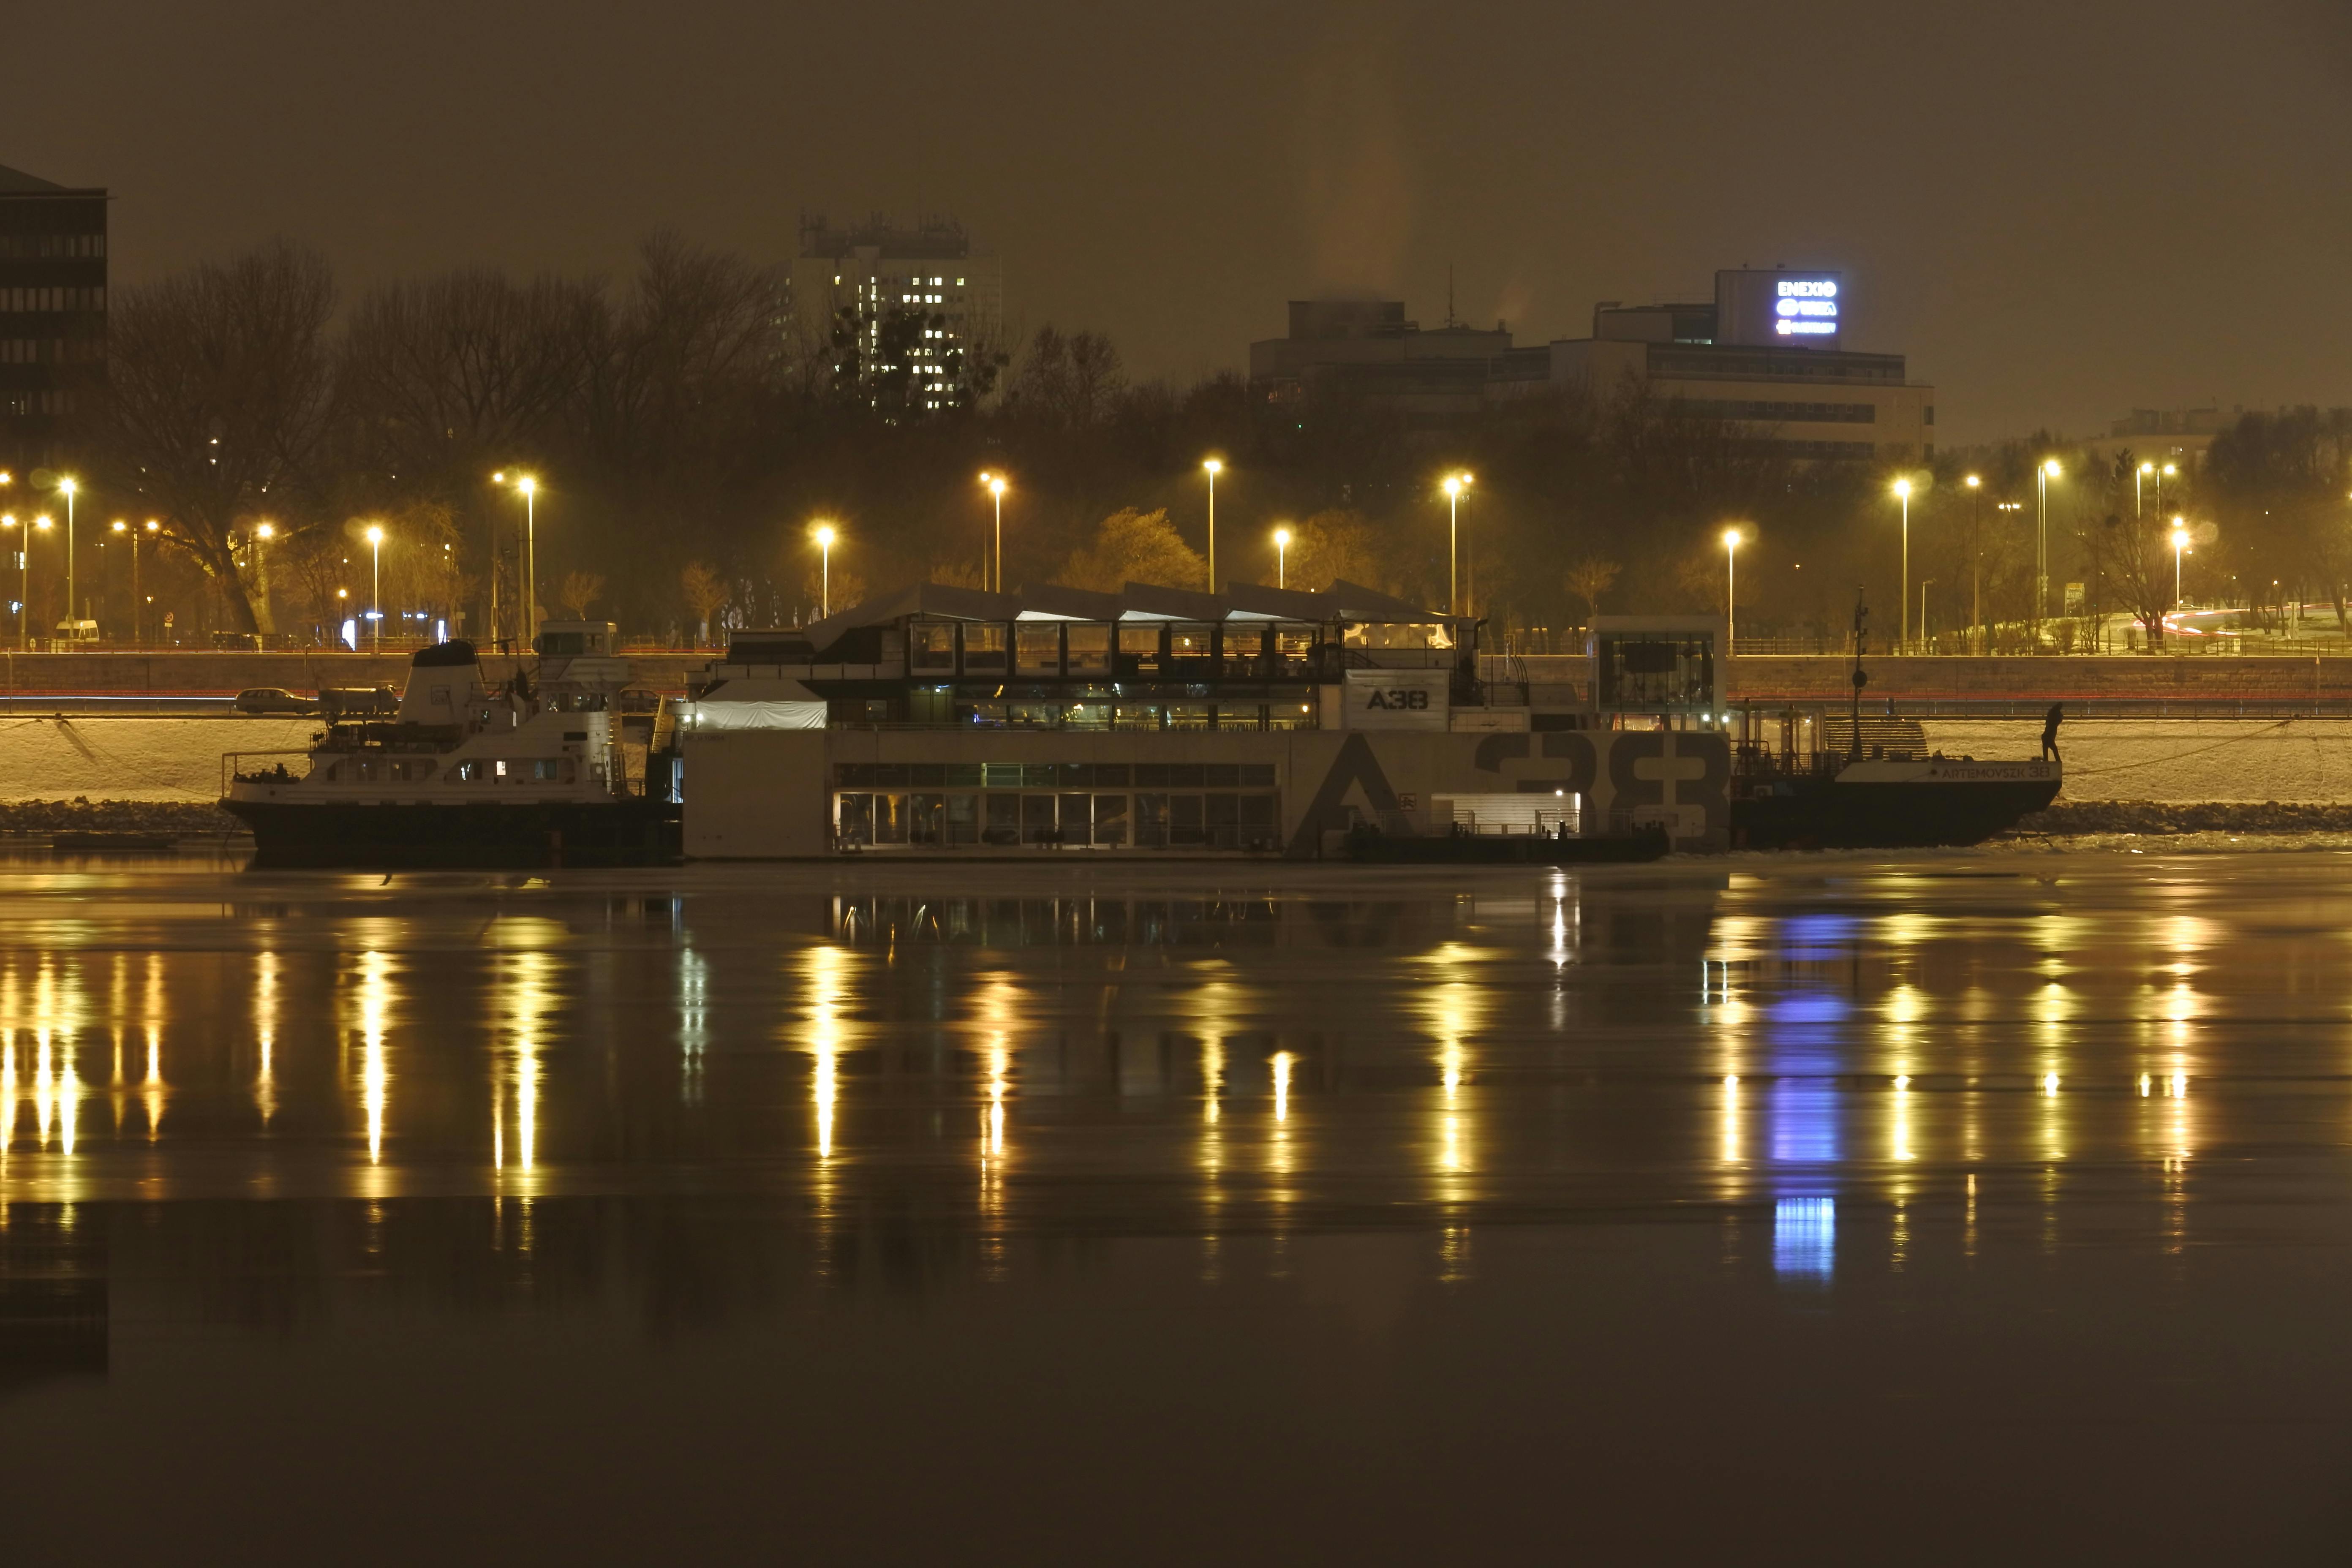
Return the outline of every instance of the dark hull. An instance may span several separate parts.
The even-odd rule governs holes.
[[[248,826],[256,838],[256,866],[271,868],[367,868],[602,867],[675,864],[681,858],[680,808],[667,802],[631,799],[613,802],[431,805],[299,804],[226,800],[222,806]]]
[[[1827,779],[1800,779],[1793,793],[1743,799],[1736,788],[1729,810],[1734,848],[1912,847],[1973,845],[2013,826],[2021,818],[2048,806],[2060,790],[2059,780],[1837,783]]]
[[[1360,862],[1391,864],[1554,865],[1648,862],[1663,858],[1670,847],[1666,835],[1663,831],[1608,837],[1556,838],[1534,835],[1471,835],[1435,837],[1364,836],[1349,841],[1349,858]]]

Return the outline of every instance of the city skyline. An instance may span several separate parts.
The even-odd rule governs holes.
[[[2352,54],[2343,17],[2297,0],[2228,19],[2100,7],[2012,27],[2010,9],[1895,24],[1857,6],[1758,18],[1708,5],[1685,16],[1684,34],[1706,41],[1654,72],[1597,69],[1659,46],[1640,23],[1493,4],[1466,13],[1280,11],[1244,27],[1213,8],[1179,25],[1044,10],[1000,29],[919,5],[890,115],[860,114],[856,82],[812,65],[855,49],[846,21],[709,6],[648,39],[614,14],[517,7],[452,30],[327,16],[288,26],[250,12],[194,21],[149,5],[28,19],[18,33],[37,56],[105,58],[114,92],[143,111],[100,115],[71,72],[27,81],[3,162],[64,184],[113,190],[118,284],[136,284],[278,234],[320,246],[352,286],[481,262],[526,273],[619,266],[652,229],[786,262],[802,211],[953,212],[1004,265],[1008,335],[1047,324],[1108,332],[1137,374],[1179,378],[1244,367],[1247,342],[1278,332],[1285,300],[1345,291],[1400,298],[1421,321],[1443,320],[1449,279],[1459,320],[1507,320],[1522,342],[1580,335],[1596,301],[1693,297],[1718,266],[1834,267],[1853,280],[1851,346],[1903,352],[1940,391],[1954,444],[2051,428],[2092,437],[2134,408],[2352,403],[2327,306],[2345,223],[2324,201],[2326,152],[2347,130],[2338,83]],[[268,95],[221,94],[239,72],[271,81]],[[1810,62],[1801,73],[1752,68],[1790,48]],[[335,137],[286,136],[291,124],[335,124]]]

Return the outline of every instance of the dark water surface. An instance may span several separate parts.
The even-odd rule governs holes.
[[[1592,872],[1393,873],[1257,866],[719,868],[524,878],[268,876],[194,863],[0,866],[0,1534],[12,1562],[1455,1561],[1507,1560],[2278,1561],[2340,1555],[2352,1408],[2352,856],[1738,858]]]

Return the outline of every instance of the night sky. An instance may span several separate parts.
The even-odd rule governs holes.
[[[1908,353],[1914,378],[1935,382],[1948,443],[2055,427],[2091,435],[2133,405],[2352,404],[2352,215],[2342,162],[2352,133],[2352,9],[2328,0],[1939,6],[1822,4],[1077,5],[432,4],[84,3],[15,9],[0,163],[114,191],[115,279],[130,283],[278,232],[322,247],[348,284],[478,260],[521,270],[618,268],[636,237],[658,226],[777,260],[792,254],[797,213],[952,212],[1004,258],[1010,325],[1105,329],[1144,375],[1242,367],[1249,339],[1279,334],[1286,298],[1353,289],[1400,294],[1424,326],[1443,320],[1449,261],[1462,319],[1507,318],[1523,342],[1583,333],[1596,299],[1706,298],[1716,267],[1784,262],[1848,270],[1851,347]]]

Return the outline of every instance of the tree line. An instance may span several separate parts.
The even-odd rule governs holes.
[[[614,618],[628,635],[678,640],[813,616],[821,592],[813,524],[833,524],[831,604],[919,580],[981,583],[996,515],[980,472],[1004,474],[1004,580],[1111,588],[1129,579],[1207,587],[1205,458],[1216,456],[1219,577],[1319,588],[1340,577],[1442,607],[1453,584],[1443,474],[1468,471],[1458,584],[1495,641],[1543,652],[1597,611],[1721,610],[1725,527],[1740,524],[1740,632],[1838,642],[1860,589],[1886,629],[1926,582],[1927,626],[2053,628],[2064,582],[2085,582],[2084,608],[2130,610],[2160,632],[2171,589],[2170,516],[2193,519],[2195,591],[2274,605],[2292,595],[2345,603],[2348,428],[2344,413],[2246,415],[2152,504],[2136,457],[2047,437],[1875,464],[1798,462],[1774,454],[1765,431],[1696,416],[1640,385],[1549,389],[1438,431],[1339,396],[1271,403],[1230,373],[1183,384],[1131,377],[1106,335],[1042,326],[1015,344],[965,344],[953,395],[934,410],[909,395],[906,348],[930,323],[916,313],[838,321],[814,342],[796,338],[780,271],[665,235],[647,240],[625,275],[520,278],[480,267],[377,286],[347,300],[321,256],[283,240],[115,293],[107,396],[71,439],[90,509],[159,524],[147,591],[194,623],[289,634],[331,627],[374,597],[379,560],[386,608],[457,617],[477,637],[511,637],[529,560],[542,607]],[[2032,606],[2035,469],[2051,461],[2051,610]],[[1895,478],[1912,479],[1911,575],[1900,584]]]

